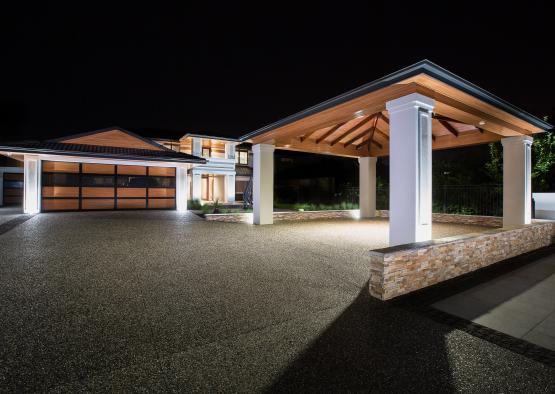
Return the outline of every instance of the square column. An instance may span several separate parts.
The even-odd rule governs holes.
[[[225,143],[225,157],[226,159],[235,160],[235,144],[231,143]]]
[[[27,214],[35,214],[40,212],[41,189],[40,184],[41,162],[37,156],[25,155],[24,158],[24,201],[23,212]]]
[[[253,146],[253,200],[253,223],[258,225],[273,224],[273,199],[274,177],[274,145],[264,144],[258,144]]]
[[[370,218],[375,217],[376,213],[376,167],[377,157],[362,157],[358,159],[359,165],[359,198],[360,218]]]
[[[227,175],[226,174],[225,179],[226,200],[226,201],[230,203],[235,202],[235,175]]]
[[[192,191],[191,200],[199,200],[200,202],[202,195],[202,179],[201,174],[194,171],[193,171],[191,175],[192,179]]]
[[[176,210],[182,212],[187,211],[187,199],[188,195],[187,191],[188,185],[188,181],[187,168],[177,167],[176,170]]]
[[[417,93],[413,93],[385,103],[390,119],[390,223],[389,242],[391,246],[430,240],[432,237],[432,113],[435,103],[433,99]]]
[[[501,140],[503,148],[503,226],[517,226],[531,223],[531,146],[534,138],[527,136],[518,136],[505,138]]]

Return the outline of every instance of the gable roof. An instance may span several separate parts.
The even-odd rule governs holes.
[[[550,124],[538,118],[464,79],[426,59],[412,65],[325,101],[273,123],[260,128],[244,135],[239,138],[240,141],[245,141],[251,138],[265,133],[336,106],[362,96],[421,74],[425,74],[449,85],[472,96],[531,124],[544,131],[554,127]]]
[[[80,133],[49,140],[46,142],[65,143],[70,143],[84,145],[95,145],[116,147],[125,148],[130,148],[121,142],[116,142],[116,146],[112,140],[111,143],[105,143],[98,139],[100,134],[116,133],[121,134],[130,142],[133,140],[139,142],[135,148],[157,150],[169,150],[162,145],[157,143],[151,139],[143,137],[135,133],[116,126],[113,127],[105,128],[98,130]],[[113,140],[113,136],[109,139]]]

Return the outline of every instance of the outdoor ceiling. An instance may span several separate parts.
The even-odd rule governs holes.
[[[435,150],[482,144],[497,141],[504,137],[530,135],[545,131],[537,125],[542,121],[523,112],[528,117],[534,119],[535,123],[527,121],[509,112],[519,114],[519,110],[484,91],[483,95],[499,101],[498,107],[480,99],[454,86],[422,72],[390,84],[381,82],[381,86],[364,94],[355,95],[355,91],[346,93],[348,100],[339,96],[305,111],[274,125],[270,125],[247,136],[249,141],[255,144],[261,143],[274,144],[275,148],[352,157],[384,156],[389,154],[389,117],[386,107],[386,102],[412,93],[419,93],[435,99],[434,117],[432,124],[433,139],[431,147]],[[479,88],[463,80],[467,84],[472,88]],[[443,72],[448,72],[432,64]],[[350,94],[355,98],[349,99]]]

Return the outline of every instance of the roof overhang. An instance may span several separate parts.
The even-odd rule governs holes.
[[[6,146],[0,145],[0,153],[13,157],[17,159],[24,155],[34,154],[35,155],[49,155],[85,158],[98,159],[105,159],[127,161],[153,162],[174,163],[205,164],[206,160],[202,158],[177,158],[151,157],[142,155],[124,154],[112,154],[89,152],[85,152],[66,150],[60,150],[36,148],[11,146]]]
[[[433,149],[442,149],[486,143],[499,140],[504,137],[535,134],[551,129],[551,125],[429,61],[425,60],[338,96],[242,136],[240,141],[275,144],[277,148],[354,157],[387,155],[388,126],[386,105],[388,101],[413,93],[419,93],[435,100],[434,114],[437,118],[435,122],[438,133],[433,142]],[[366,130],[371,134],[370,142],[364,141],[365,135],[359,132]],[[360,149],[356,141],[368,144],[369,149]],[[384,138],[380,142],[371,140],[379,134]],[[358,122],[368,124],[357,126]],[[360,139],[352,141],[359,134]]]

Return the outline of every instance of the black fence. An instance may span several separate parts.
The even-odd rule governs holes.
[[[440,185],[433,187],[432,198],[433,212],[444,213],[495,216],[502,216],[503,192],[502,185],[494,184],[490,185]],[[389,186],[385,185],[377,188],[377,195],[376,208],[380,210],[385,210],[389,209]],[[358,188],[349,188],[344,190],[344,196],[349,202],[358,203]]]

